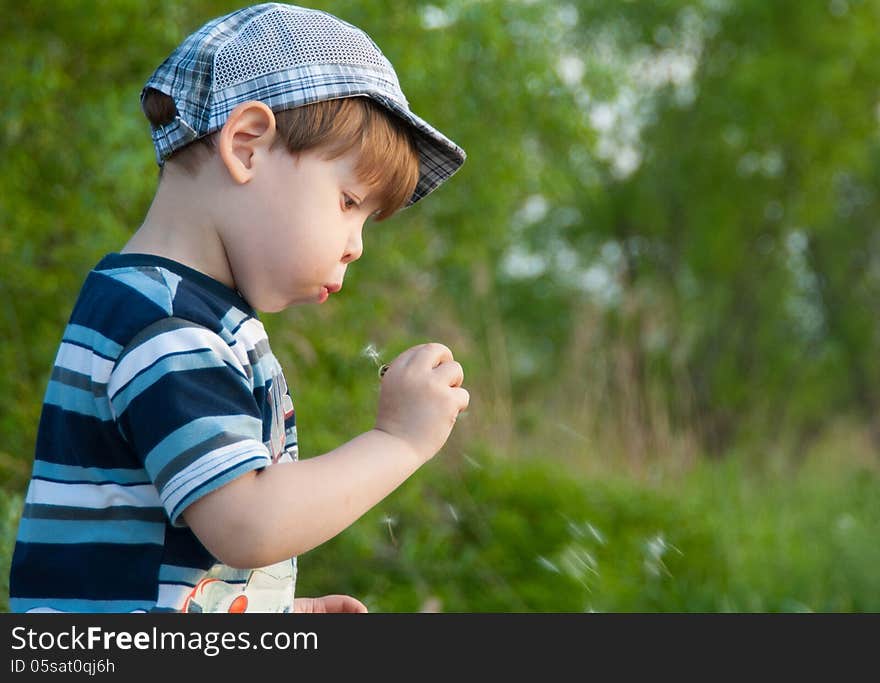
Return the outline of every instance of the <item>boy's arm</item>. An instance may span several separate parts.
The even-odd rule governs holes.
[[[321,456],[290,463],[277,464],[257,472],[249,472],[198,500],[183,512],[183,518],[212,555],[231,566],[245,568],[261,567],[306,552],[338,534],[396,488],[422,464],[423,460],[406,442],[390,434],[374,429]]]
[[[383,378],[376,427],[324,455],[292,463],[277,464],[257,472],[249,472],[194,502],[182,514],[188,525],[212,554],[229,566],[247,568],[265,566],[305,552],[335,536],[389,494],[441,448],[450,433],[458,414],[468,406],[469,396],[460,386],[463,379],[461,366],[453,360],[450,350],[440,344],[429,344],[409,349],[397,358]]]

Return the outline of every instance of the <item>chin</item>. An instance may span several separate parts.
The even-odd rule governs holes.
[[[278,302],[276,301],[265,305],[260,307],[258,310],[267,313],[277,313],[283,311],[291,305],[293,305],[289,302]]]
[[[283,301],[278,298],[264,298],[256,297],[250,298],[245,296],[246,301],[257,311],[263,313],[276,313],[285,309],[290,303]]]

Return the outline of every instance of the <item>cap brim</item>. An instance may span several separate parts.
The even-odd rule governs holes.
[[[415,137],[420,161],[420,177],[412,197],[406,206],[408,206],[425,197],[456,173],[465,161],[466,155],[463,149],[421,118],[391,99],[372,93],[367,93],[369,97],[409,124],[416,133]]]

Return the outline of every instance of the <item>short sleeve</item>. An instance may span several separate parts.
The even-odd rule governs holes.
[[[136,336],[119,357],[110,376],[107,391],[120,433],[131,447],[156,488],[163,506],[172,524],[186,526],[179,516],[193,502],[244,474],[270,465],[270,453],[262,441],[262,418],[246,371],[228,344],[215,332],[189,321],[177,318],[168,318],[155,323]]]

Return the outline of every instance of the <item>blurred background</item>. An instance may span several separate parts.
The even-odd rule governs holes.
[[[465,368],[472,403],[443,452],[341,536],[301,557],[298,594],[352,593],[375,611],[880,611],[880,74],[880,0],[432,1],[339,0],[310,2],[368,31],[395,66],[412,108],[468,150],[463,170],[428,200],[365,230],[365,255],[349,273],[343,294],[327,305],[262,316],[290,385],[298,416],[301,458],[321,454],[373,425],[378,389],[376,367],[411,345],[434,339],[450,346]],[[138,94],[148,75],[189,32],[242,2],[65,1],[22,3],[3,0],[0,135],[0,364],[0,572],[0,609],[7,609],[9,559],[30,467],[41,402],[58,342],[85,274],[105,253],[119,249],[141,222],[156,186],[157,170]]]

